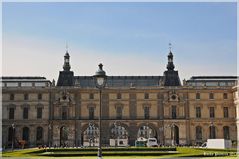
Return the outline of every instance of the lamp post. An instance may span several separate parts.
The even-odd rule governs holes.
[[[161,139],[160,140],[160,144],[164,146],[164,142],[165,138],[164,133],[164,126],[163,126],[159,128],[159,132],[161,132],[161,136],[160,134],[161,138],[160,136]],[[162,139],[162,142],[161,140]]]
[[[175,124],[172,124],[172,146],[175,146]]]
[[[102,155],[101,140],[101,117],[102,109],[101,111],[102,101],[102,90],[105,86],[107,77],[105,71],[103,71],[103,65],[101,63],[97,66],[99,66],[99,70],[95,73],[94,78],[96,87],[99,89],[100,99],[99,115],[99,138],[98,153],[98,159],[102,159]]]
[[[12,152],[14,149],[14,142],[15,138],[14,140],[15,132],[15,127],[14,123],[11,125],[12,129]]]
[[[49,131],[48,134],[49,132],[48,139],[48,144],[50,150],[51,144],[50,146],[51,134],[51,128],[52,130],[51,122],[48,126]]]

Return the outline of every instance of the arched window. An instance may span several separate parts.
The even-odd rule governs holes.
[[[149,138],[156,137],[157,136],[156,132],[157,133],[155,130],[147,125],[143,125],[145,126],[140,127],[138,131],[138,137],[142,137],[148,139]]]
[[[224,139],[230,139],[229,128],[228,126],[224,126],[223,129]]]
[[[196,140],[202,140],[202,130],[201,126],[197,126],[196,129]]]
[[[67,127],[63,126],[60,128],[60,145],[62,146],[63,145],[64,146],[65,145],[67,140],[68,140],[68,136],[69,130]]]
[[[211,139],[215,139],[216,137],[215,126],[210,126],[209,129],[209,134],[210,132],[209,138]]]
[[[37,129],[36,134],[37,132],[36,137],[37,142],[38,141],[43,139],[43,128],[41,127],[37,127]]]
[[[28,127],[24,127],[23,129],[22,138],[23,140],[28,141],[29,141],[29,128]]]
[[[61,126],[60,132],[60,136],[62,140],[68,140],[68,128],[67,128],[63,126],[62,128]]]

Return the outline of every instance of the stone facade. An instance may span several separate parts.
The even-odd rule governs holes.
[[[236,87],[236,77],[220,76],[193,77],[186,81],[184,80],[182,86],[177,73],[172,73],[174,68],[170,67],[170,77],[160,76],[112,76],[108,77],[108,83],[102,93],[102,145],[109,145],[110,139],[122,138],[127,139],[129,145],[135,145],[135,140],[139,137],[153,137],[157,138],[159,144],[166,145],[190,145],[201,144],[209,138],[225,138],[237,141],[237,133],[238,95]],[[72,146],[90,145],[97,146],[98,139],[99,90],[94,87],[92,77],[86,76],[79,76],[71,77],[70,81],[64,79],[70,70],[69,59],[69,53],[64,64],[68,68],[60,72],[59,81],[57,85],[41,77],[2,77],[2,105],[3,116],[2,137],[3,147],[11,146],[13,139],[16,145],[21,140],[27,140],[27,146],[36,146],[41,144],[55,146],[65,145]],[[28,116],[24,118],[25,107],[28,111]],[[40,113],[38,108],[42,108],[42,112]],[[170,59],[170,65],[172,65],[172,59]],[[14,129],[11,127],[14,122]],[[13,116],[11,111],[14,111]]]

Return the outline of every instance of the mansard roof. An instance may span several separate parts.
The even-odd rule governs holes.
[[[4,76],[0,78],[5,79],[20,79],[18,80],[23,79],[47,79],[45,77],[37,76]]]
[[[193,76],[189,79],[192,80],[237,80],[238,77],[236,76]]]
[[[188,80],[186,82],[187,85],[196,86],[235,86],[237,83],[238,77],[236,76],[193,76]]]
[[[136,87],[153,86],[158,86],[160,85],[160,81],[162,78],[162,76],[108,76],[107,79],[107,86],[110,87]],[[86,87],[95,87],[95,85],[94,80],[92,76],[75,76],[74,79],[74,84],[75,86]]]
[[[48,80],[44,77],[36,76],[3,76],[2,78],[1,76],[1,81],[6,82],[31,82],[38,81],[36,82],[43,81],[50,81]]]

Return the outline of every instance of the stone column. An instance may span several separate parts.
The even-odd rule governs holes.
[[[135,144],[135,140],[137,140],[138,126],[137,128],[136,122],[131,122],[129,128],[129,133],[128,131],[129,135],[129,144],[130,146],[134,146]]]
[[[29,142],[28,146],[31,147],[36,146],[36,127],[32,125],[30,125],[29,130],[30,131],[29,134]]]

